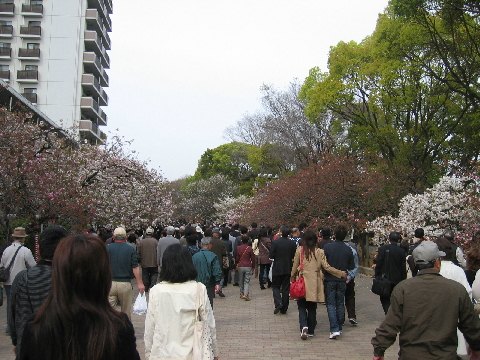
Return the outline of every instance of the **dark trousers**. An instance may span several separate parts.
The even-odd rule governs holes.
[[[226,287],[228,283],[228,281],[230,269],[222,269],[223,275],[223,280],[222,278],[223,282],[222,287]]]
[[[391,284],[390,293],[388,297],[380,297],[381,304],[385,314],[386,315],[390,306],[390,300],[391,294],[393,290],[396,285],[397,284]]]
[[[215,286],[211,286],[213,287],[206,287],[208,298],[209,298],[212,310],[213,310],[213,299],[215,296]]]
[[[347,312],[348,318],[351,319],[356,319],[355,306],[355,283],[353,278],[351,281],[346,284],[345,299],[345,305]]]
[[[297,303],[299,314],[300,332],[304,327],[308,327],[308,334],[314,334],[316,323],[316,317],[317,303],[308,301],[307,302],[305,298],[301,298],[303,299],[297,300]]]
[[[290,274],[281,275],[273,276],[272,281],[273,294],[274,302],[275,307],[281,307],[280,313],[284,313],[288,310],[289,302],[290,278]]]
[[[145,267],[147,268],[142,267],[142,280],[143,282],[145,287],[145,291],[148,292],[150,288],[156,285],[158,276],[158,267],[156,266],[154,267]]]
[[[268,274],[270,270],[271,265],[270,263],[268,264],[260,264],[260,269],[259,278],[260,288],[264,288],[265,281],[266,282],[268,282],[268,287],[272,287],[272,283],[268,277]],[[267,274],[265,277],[265,273]]]

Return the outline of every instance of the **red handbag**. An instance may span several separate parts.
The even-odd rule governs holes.
[[[304,280],[303,273],[301,273],[304,269],[303,263],[304,261],[303,246],[301,246],[301,254],[300,267],[299,271],[300,271],[298,278],[290,284],[290,298],[298,300],[304,298],[306,295],[305,281]]]

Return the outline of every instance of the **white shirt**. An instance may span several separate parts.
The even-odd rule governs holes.
[[[22,271],[37,265],[29,248],[24,246],[21,241],[14,241],[10,246],[6,248],[3,254],[0,262],[0,266],[8,267],[12,260],[15,255],[15,253],[20,246],[23,246],[18,252],[14,262],[10,269],[10,276],[8,280],[3,285],[11,285],[17,274]]]
[[[150,289],[148,308],[145,323],[145,332],[144,336],[146,360],[162,360],[166,359],[185,360],[192,360],[194,333],[194,326],[196,314],[197,281],[189,281],[184,283],[175,283],[161,282]],[[201,319],[207,321],[212,335],[214,356],[218,356],[218,349],[216,335],[215,321],[209,299],[204,285],[200,283],[200,287],[203,291],[203,297],[200,301],[199,315]]]

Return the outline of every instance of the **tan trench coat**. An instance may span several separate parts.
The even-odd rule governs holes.
[[[328,263],[324,251],[321,249],[316,248],[315,253],[315,257],[311,256],[310,260],[304,259],[304,267],[303,274],[305,282],[306,294],[306,300],[313,302],[325,302],[324,287],[323,281],[324,277],[323,270],[325,270],[336,277],[341,278],[342,276],[342,271],[332,267]],[[291,277],[297,276],[300,268],[300,255],[302,246],[298,246],[296,251],[292,268]]]

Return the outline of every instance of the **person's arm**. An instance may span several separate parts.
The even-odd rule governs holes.
[[[457,246],[456,253],[456,257],[458,262],[463,269],[467,268],[466,267],[466,260],[464,256],[464,254],[462,250],[459,246]]]
[[[269,259],[271,259],[275,260],[275,254],[276,246],[275,242],[272,242],[272,243],[269,253]]]
[[[292,282],[295,278],[295,277],[297,274],[300,262],[300,251],[301,247],[298,247],[295,254],[293,262],[292,270],[291,271],[291,280]]]
[[[375,330],[376,336],[370,341],[374,348],[374,357],[383,358],[385,352],[396,340],[397,334],[400,332],[402,320],[403,298],[403,290],[400,286],[396,286],[392,293],[391,300],[391,304],[388,312],[380,326]]]
[[[375,269],[375,276],[380,276],[382,273],[383,264],[384,258],[383,260],[384,252],[384,248],[380,247],[377,252],[377,254],[375,264],[376,264]]]
[[[26,267],[27,269],[32,267],[36,265],[36,262],[33,256],[31,251],[27,248],[26,247],[25,255],[24,255]]]
[[[214,256],[213,260],[212,261],[212,275],[214,276],[216,285],[219,285],[223,276],[223,273],[219,264],[219,261],[217,256]]]
[[[138,289],[140,293],[146,292],[145,291],[145,287],[142,280],[140,273],[139,266],[136,267],[132,269],[137,282]]]
[[[326,258],[325,254],[323,250],[319,249],[320,251],[320,259],[321,267],[334,276],[338,278],[346,277],[345,276],[345,272],[337,269],[329,265]]]
[[[359,260],[357,251],[354,248],[350,247],[354,256],[354,262],[355,266],[353,270],[348,270],[347,273],[347,281],[351,281],[351,280],[355,279],[356,276],[358,272],[359,264]]]

